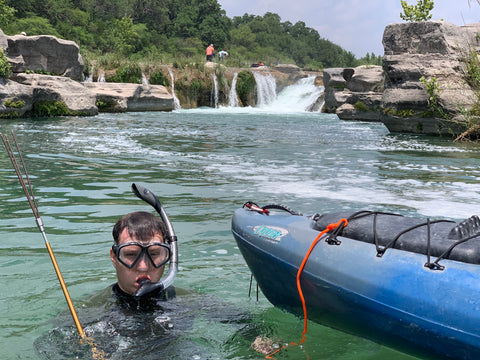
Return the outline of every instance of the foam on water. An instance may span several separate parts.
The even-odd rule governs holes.
[[[480,170],[477,165],[480,157],[477,144],[453,144],[450,139],[390,134],[382,124],[340,121],[335,115],[305,112],[303,108],[290,112],[281,109],[281,103],[275,108],[230,108],[182,110],[173,112],[105,114],[89,118],[54,118],[35,121],[18,119],[4,123],[2,132],[15,131],[25,158],[48,233],[75,302],[115,281],[115,274],[108,255],[112,225],[122,215],[131,211],[151,209],[131,194],[131,182],[141,182],[161,198],[179,237],[180,269],[175,286],[190,288],[202,294],[199,304],[203,307],[205,294],[211,294],[248,312],[253,319],[242,318],[238,325],[247,327],[243,334],[223,327],[233,319],[225,313],[225,322],[196,319],[187,336],[199,344],[207,343],[202,353],[196,347],[191,353],[210,358],[248,358],[251,341],[258,324],[272,336],[286,342],[292,340],[292,329],[298,328],[300,336],[302,323],[295,317],[274,309],[264,297],[257,303],[247,299],[250,273],[233,240],[230,230],[231,213],[249,199],[260,204],[281,203],[304,213],[369,209],[401,213],[405,215],[448,218],[460,220],[477,213],[480,199]],[[33,358],[32,341],[54,326],[49,320],[66,309],[47,255],[12,170],[5,162],[0,168],[1,185],[0,220],[0,237],[5,239],[4,250],[0,255],[0,275],[5,281],[0,297],[0,351],[14,358]],[[309,336],[330,341],[309,343],[304,346],[309,354],[326,354],[324,359],[353,358],[403,358],[396,353],[380,346],[312,323],[309,327]],[[94,317],[98,324],[91,324],[90,331],[105,335],[106,344],[110,341],[110,326]],[[119,349],[131,349],[130,337],[111,335]],[[180,358],[190,358],[183,348],[170,350]],[[219,341],[218,334],[228,339]]]

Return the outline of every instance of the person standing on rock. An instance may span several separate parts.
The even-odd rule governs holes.
[[[209,62],[213,61],[213,57],[215,56],[215,52],[213,44],[211,44],[207,47],[206,52],[206,61]]]
[[[224,57],[228,56],[229,55],[227,51],[225,49],[221,50],[218,54],[219,60],[222,61]]]

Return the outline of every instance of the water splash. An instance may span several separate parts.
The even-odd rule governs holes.
[[[168,67],[168,71],[170,75],[171,81],[171,90],[174,102],[174,110],[177,110],[181,109],[181,105],[175,93],[174,84],[174,76],[173,71],[169,68]]]
[[[142,85],[144,86],[148,86],[149,84],[148,80],[143,72],[142,73]]]
[[[228,106],[231,107],[238,107],[239,105],[238,97],[236,91],[236,86],[238,73],[234,73],[234,76],[232,80],[231,88],[229,94],[229,102]]]
[[[229,113],[259,113],[259,112],[272,114],[274,113],[278,114],[309,113],[320,113],[321,111],[324,95],[324,86],[315,86],[315,82],[316,76],[311,76],[300,79],[296,83],[286,87],[279,92],[269,104],[254,107],[232,106],[229,99],[229,105],[215,109],[212,108],[212,112],[220,110]],[[201,109],[204,112],[209,110]],[[264,94],[262,97],[267,98]]]
[[[276,91],[276,81],[274,77],[269,73],[265,75],[255,71],[253,74],[256,82],[257,88],[257,106],[262,107],[270,104],[277,99]]]
[[[212,90],[212,94],[211,103],[213,103],[213,107],[216,108],[218,108],[218,100],[219,96],[218,91],[218,82],[216,74],[214,72],[213,77],[213,82],[214,86]]]
[[[93,82],[93,79],[94,67],[92,66],[90,71],[89,72],[88,76],[85,76],[84,74],[84,82]]]
[[[274,101],[268,104],[267,108],[277,111],[284,112],[307,112],[315,108],[316,112],[320,112],[322,107],[316,105],[317,102],[321,97],[324,92],[324,86],[315,86],[315,76],[308,76],[297,81],[296,83],[286,87],[280,92]]]

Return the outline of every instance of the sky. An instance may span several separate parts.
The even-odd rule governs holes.
[[[321,37],[330,41],[353,53],[358,59],[368,54],[383,55],[382,35],[387,24],[405,22],[399,17],[402,10],[400,0],[217,0],[229,18],[246,14],[263,16],[267,12],[277,13],[280,17],[282,22],[289,21],[293,24],[299,21],[303,21],[307,27],[315,29]],[[476,22],[480,22],[480,4],[475,0],[434,0],[434,6],[431,20],[443,20],[459,26]],[[407,0],[408,4],[413,5],[417,4],[417,0]]]

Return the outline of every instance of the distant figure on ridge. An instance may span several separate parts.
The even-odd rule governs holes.
[[[215,56],[215,52],[213,44],[211,44],[207,47],[206,52],[206,59],[207,63],[209,60],[210,62],[213,61],[213,57]]]
[[[224,49],[222,50],[218,53],[219,61],[222,61],[224,57],[225,57],[229,55],[227,51]]]

